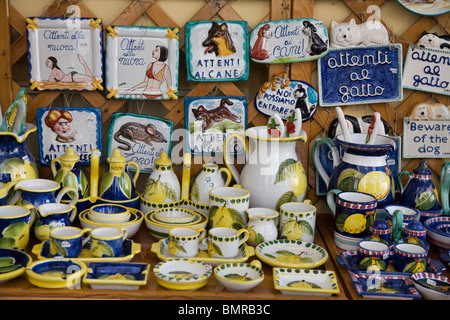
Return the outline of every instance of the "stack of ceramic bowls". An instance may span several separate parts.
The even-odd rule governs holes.
[[[159,239],[167,238],[169,230],[176,227],[190,227],[196,229],[206,227],[208,220],[207,216],[204,213],[180,207],[173,208],[164,208],[148,212],[145,216],[145,224],[154,238]]]
[[[138,230],[143,220],[144,216],[142,212],[134,208],[131,208],[115,204],[97,204],[79,214],[80,222],[83,228],[89,228],[94,229],[102,227],[112,227],[120,229],[120,228],[124,227],[128,229],[128,237],[132,237]]]

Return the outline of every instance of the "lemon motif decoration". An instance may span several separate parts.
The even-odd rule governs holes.
[[[218,246],[211,241],[209,241],[208,246],[208,254],[211,256],[216,255],[223,256],[223,254],[219,246]]]
[[[313,235],[314,231],[311,225],[308,221],[304,220],[289,219],[284,221],[284,223],[279,227],[282,231],[282,235],[281,239],[297,240],[301,240],[303,236],[303,234]]]
[[[389,177],[386,173],[379,171],[371,171],[362,177],[358,184],[357,191],[367,193],[372,195],[378,199],[376,200],[381,200],[387,196],[391,188],[391,181]]]
[[[322,289],[320,286],[314,283],[304,280],[299,280],[297,281],[293,281],[288,283],[287,286],[290,287],[296,288],[311,289]]]
[[[347,218],[345,221],[343,229],[346,232],[354,234],[360,233],[364,231],[366,227],[366,222],[367,222],[365,217],[363,214],[357,213],[359,214],[354,214]]]
[[[253,279],[249,277],[247,277],[247,273],[243,275],[242,275],[235,273],[231,273],[224,276],[224,277],[230,280],[241,281],[252,281]]]
[[[270,254],[265,254],[268,258],[273,259],[280,262],[290,264],[312,263],[313,262],[313,258],[309,257],[302,257],[303,253],[302,251],[298,254],[297,254],[288,250],[278,250],[274,253],[277,255],[276,257]]]
[[[385,270],[387,266],[386,267],[386,263],[378,258],[374,257],[366,257],[360,262],[359,267],[362,269],[366,269],[370,271],[378,271]]]
[[[168,242],[168,250],[169,254],[173,255],[173,256],[177,254],[180,251],[184,253],[187,253],[185,249],[180,243],[177,239],[170,239]]]
[[[424,191],[426,192],[421,193],[417,200],[415,204],[415,208],[421,210],[429,210],[435,205],[438,200],[438,198],[436,194],[431,190]]]
[[[91,247],[91,251],[93,255],[93,256],[98,257],[104,257],[102,256],[113,257],[114,255],[114,253],[111,247],[106,243],[105,242],[96,240],[92,240]]]
[[[352,168],[348,168],[348,169],[343,170],[339,176],[337,183],[337,187],[339,190],[346,191],[354,191],[358,189],[358,185],[360,181],[363,177],[363,174],[356,170]]]
[[[116,280],[135,280],[134,276],[130,275],[125,275],[118,273],[111,275],[103,275],[97,278],[99,279]]]
[[[17,249],[22,250],[26,248],[28,244],[29,238],[29,231],[30,229],[29,224],[23,221],[19,221],[11,224],[3,230],[2,235],[4,236],[0,240],[0,248],[11,249]]]
[[[171,203],[172,202],[177,201],[177,196],[175,191],[172,186],[168,183],[159,181],[160,176],[157,180],[152,179],[154,178],[149,178],[146,185],[144,193],[147,200],[158,203],[164,203],[167,197]]]
[[[405,266],[403,272],[407,273],[411,273],[424,272],[426,268],[426,264],[425,260],[420,259],[412,262]]]
[[[210,227],[222,227],[233,228],[237,230],[242,229],[245,224],[240,212],[235,209],[227,207],[227,203],[220,207],[218,206],[211,206],[209,212],[209,221]]]
[[[23,160],[19,158],[15,157],[10,157],[3,161],[0,165],[0,172],[6,175],[9,174],[10,176],[10,180],[13,181],[25,179],[34,179],[38,178],[38,170],[36,164],[27,160]]]
[[[19,264],[16,264],[15,258],[11,257],[3,257],[1,258],[0,259],[0,274],[5,273],[11,272],[15,270],[19,269],[23,266]]]
[[[299,197],[305,193],[307,188],[307,179],[305,171],[303,167],[300,162],[294,159],[290,158],[283,161],[280,165],[277,172],[275,179],[274,185],[289,179],[291,190],[286,192],[281,196],[276,205],[277,212],[283,203],[293,201],[297,201]]]

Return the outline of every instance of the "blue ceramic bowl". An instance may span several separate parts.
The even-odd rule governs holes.
[[[1,264],[0,269],[0,284],[4,283],[21,275],[25,272],[27,265],[32,261],[31,257],[27,254],[21,251],[9,249],[0,249],[0,260]]]

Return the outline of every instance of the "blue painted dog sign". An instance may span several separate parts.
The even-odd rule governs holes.
[[[401,101],[403,96],[402,87],[402,47],[398,43],[386,46],[354,47],[338,49],[330,49],[325,57],[319,60],[318,66],[319,70],[318,74],[319,84],[319,100],[321,106],[349,105],[353,104],[376,103],[395,101]]]

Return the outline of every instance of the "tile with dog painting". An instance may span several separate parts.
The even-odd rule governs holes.
[[[29,77],[31,90],[59,90],[88,91],[103,90],[103,62],[102,29],[101,19],[93,18],[61,18],[31,17],[26,19],[28,49]]]
[[[107,152],[107,156],[111,155],[114,149],[117,148],[121,150],[121,154],[125,157],[127,162],[132,161],[138,164],[140,172],[148,173],[153,171],[154,167],[154,161],[159,158],[162,152],[166,152],[170,155],[172,145],[173,123],[171,120],[148,115],[127,113],[114,113],[111,118],[111,122],[108,133]],[[131,166],[130,171],[135,169]]]
[[[185,126],[188,137],[186,140],[187,151],[194,155],[211,155],[223,153],[223,145],[226,137],[232,134],[244,134],[247,124],[247,98],[239,96],[213,96],[209,97],[185,97]],[[236,143],[230,150],[234,150],[235,155],[243,151],[241,144]]]
[[[312,118],[317,108],[318,95],[315,89],[308,83],[301,81],[289,79],[285,73],[274,75],[272,81],[263,83],[258,92],[255,99],[255,105],[259,112],[271,117],[274,114],[279,114],[282,119],[286,121],[292,110],[299,109],[301,112],[301,119],[304,122]]]
[[[106,55],[105,66],[107,98],[116,99],[145,100],[178,100],[178,94],[179,37],[178,28],[129,26],[106,26]]]
[[[102,153],[101,117],[101,113],[100,109],[95,107],[89,108],[85,107],[81,108],[75,107],[52,107],[50,108],[39,108],[36,113],[39,151],[39,157],[41,165],[50,166],[53,159],[59,158],[65,154],[67,147],[73,147],[76,154],[80,157],[79,162],[82,165],[90,165],[92,150],[97,149]]]
[[[322,22],[311,18],[304,18],[300,19],[279,20],[266,22],[259,24],[254,28],[250,36],[250,56],[253,61],[259,63],[275,64],[284,63],[291,63],[318,59],[326,55],[329,48],[328,32]]]
[[[248,23],[244,21],[192,21],[185,24],[185,44],[187,75],[187,80],[196,82],[209,81],[244,81],[248,79],[249,71],[248,28]]]

